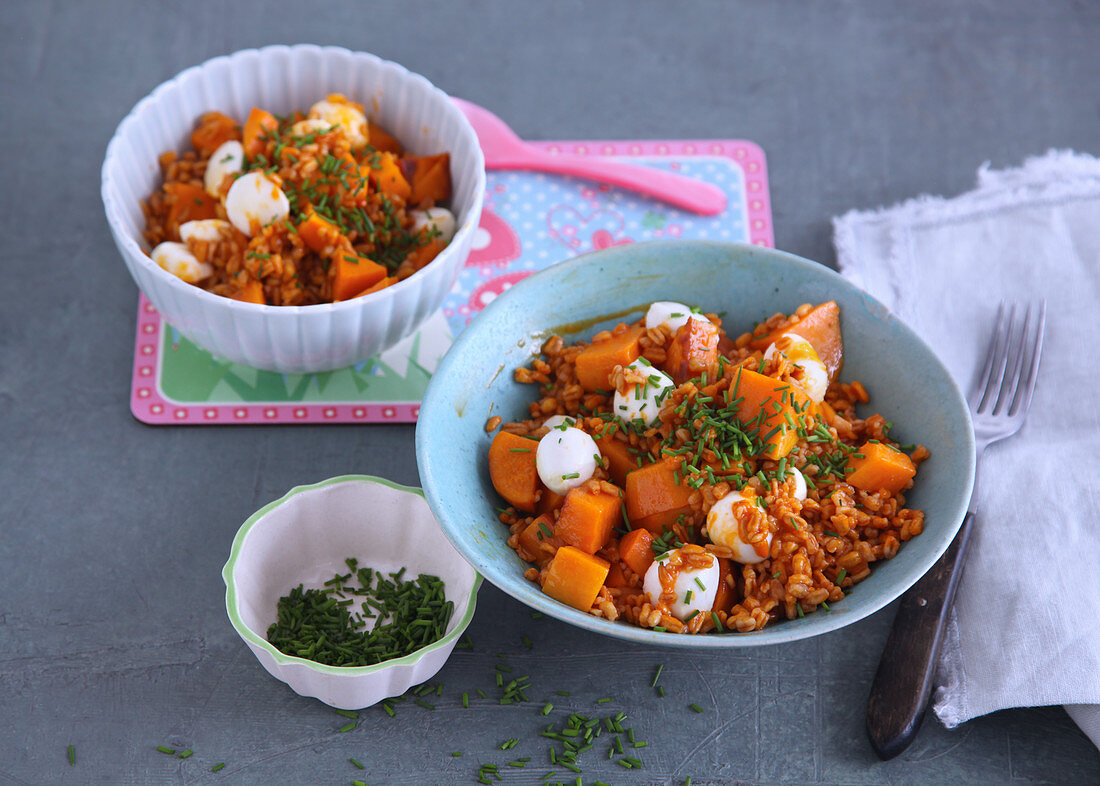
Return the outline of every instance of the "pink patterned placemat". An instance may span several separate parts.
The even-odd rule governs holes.
[[[548,151],[618,157],[712,182],[728,194],[727,211],[717,216],[698,216],[643,196],[590,181],[535,172],[489,171],[485,206],[472,252],[440,311],[416,333],[382,355],[347,369],[308,375],[286,375],[243,367],[217,360],[178,334],[142,295],[139,300],[131,397],[131,411],[141,421],[152,424],[337,423],[416,422],[421,398],[435,366],[457,334],[491,300],[525,276],[578,254],[620,244],[662,238],[687,238],[735,241],[775,247],[765,156],[759,145],[743,140],[612,141],[543,141],[534,144]]]

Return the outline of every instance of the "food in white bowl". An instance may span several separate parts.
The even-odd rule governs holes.
[[[296,488],[255,513],[239,529],[223,572],[227,610],[232,624],[266,670],[298,693],[341,709],[359,709],[400,693],[430,678],[441,669],[472,617],[481,578],[444,537],[419,489],[400,486],[380,478],[351,475]],[[354,600],[359,569],[367,568],[388,582],[432,577],[424,583],[432,599],[454,604],[437,638],[435,629],[419,649],[377,662],[366,651],[347,661],[373,664],[360,666],[332,665],[282,651],[267,640],[273,625],[281,621],[279,601],[299,588],[321,588],[337,574],[347,577],[341,583],[346,597]],[[418,635],[391,637],[404,645]],[[351,612],[362,617],[363,609],[349,606]],[[349,568],[348,557],[356,559],[354,572]],[[283,643],[287,638],[285,629],[276,639]]]
[[[222,359],[287,374],[332,370],[363,361],[398,343],[437,311],[463,265],[479,221],[485,185],[484,161],[475,132],[447,96],[424,78],[371,55],[333,47],[298,45],[246,50],[190,68],[154,90],[123,120],[109,145],[102,172],[102,196],[113,237],[134,280],[169,324],[197,345]],[[351,151],[366,150],[374,128],[376,150],[392,143],[377,134],[382,128],[399,141],[406,159],[429,160],[447,153],[452,191],[444,206],[429,199],[396,207],[399,197],[388,197],[401,233],[413,239],[400,254],[369,249],[359,236],[349,239],[356,253],[328,257],[361,256],[370,261],[361,267],[374,273],[381,264],[386,274],[360,287],[369,276],[357,277],[334,298],[335,274],[320,268],[318,288],[305,287],[300,301],[294,275],[310,274],[284,263],[282,249],[246,249],[255,240],[251,221],[281,226],[284,220],[297,229],[306,215],[284,190],[286,205],[272,189],[231,195],[233,186],[264,178],[282,190],[280,171],[256,166],[259,155],[274,157],[276,142],[268,139],[263,150],[246,150],[244,129],[255,106],[273,115],[288,116],[295,111],[315,115],[285,125],[286,135],[339,138]],[[162,188],[165,173],[158,161],[165,150],[182,157],[189,148],[199,151],[192,139],[197,120],[215,111],[229,120],[214,120],[198,139],[207,154],[201,171],[185,172],[190,204],[173,194],[175,227],[157,236],[140,204]],[[203,258],[203,248],[226,234],[245,244],[239,261],[245,272],[234,285],[226,276],[241,272]],[[439,252],[428,264],[400,266],[421,238]],[[378,193],[392,162],[379,156],[379,171],[370,166],[365,185]],[[185,248],[169,247],[163,268],[150,255],[162,242],[179,243]],[[321,217],[333,206],[319,199],[312,206]],[[333,214],[334,224],[351,228],[348,214]],[[212,281],[222,284],[220,295],[202,288]],[[184,219],[204,222],[183,232]],[[336,149],[335,145],[320,157],[324,164]],[[416,171],[395,171],[408,180]],[[209,201],[215,210],[197,210]],[[243,120],[239,141],[234,127]]]
[[[439,255],[455,235],[455,216],[446,206],[452,191],[449,152],[416,156],[378,124],[368,122],[363,105],[335,93],[305,109],[280,117],[254,106],[244,120],[217,111],[205,112],[197,119],[187,152],[166,151],[159,159],[166,180],[142,203],[146,217],[145,240],[153,247],[151,258],[167,271],[207,291],[247,302],[280,306],[329,303],[367,296],[416,274]]]

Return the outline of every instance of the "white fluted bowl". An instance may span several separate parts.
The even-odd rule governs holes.
[[[441,669],[473,615],[481,578],[444,536],[420,489],[401,486],[375,476],[347,475],[296,488],[255,513],[240,527],[222,573],[226,586],[226,607],[231,623],[266,670],[302,696],[314,697],[333,707],[350,710],[365,708],[431,678]],[[346,558],[355,557],[361,565],[390,573],[406,567],[406,580],[425,572],[443,579],[445,597],[455,605],[445,633],[439,640],[403,657],[364,667],[335,667],[284,654],[266,641],[266,630],[276,621],[278,600],[300,584],[317,588],[335,575],[347,573]]]
[[[191,341],[218,357],[249,366],[286,373],[326,371],[361,362],[390,347],[415,330],[438,309],[460,272],[479,222],[485,188],[484,160],[475,132],[448,96],[421,76],[372,55],[336,47],[297,45],[245,50],[209,60],[168,80],[139,102],[119,126],[109,144],[103,166],[101,191],[110,230],[133,279],[165,319]],[[303,306],[265,306],[218,296],[186,283],[154,264],[142,237],[144,217],[140,206],[163,182],[157,157],[166,150],[184,151],[198,117],[206,111],[218,110],[242,121],[254,105],[281,114],[307,107],[334,91],[366,105],[369,119],[377,121],[417,155],[449,151],[454,190],[451,202],[458,229],[452,242],[428,265],[409,278],[376,293],[338,303]]]

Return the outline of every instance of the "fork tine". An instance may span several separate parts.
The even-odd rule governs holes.
[[[1039,313],[1036,327],[1031,342],[1032,357],[1028,374],[1025,385],[1021,390],[1026,391],[1023,400],[1014,402],[1009,414],[1013,416],[1021,412],[1026,414],[1029,410],[1036,385],[1041,357],[1045,332],[1045,313],[1046,309],[1045,298],[1039,303]]]
[[[1014,303],[1002,310],[1002,319],[998,320],[995,334],[991,347],[992,362],[990,372],[986,380],[981,398],[975,410],[980,413],[992,407],[995,398],[1001,386],[1007,362],[1007,350],[1011,335],[1011,329],[1016,307]]]
[[[1028,343],[1033,317],[1031,304],[1027,304],[1023,316],[1023,322],[1017,334],[1016,326],[1014,321],[1009,334],[1009,348],[1007,355],[1011,369],[1006,369],[1006,375],[998,393],[997,399],[993,406],[992,415],[1000,415],[1006,413],[1014,402],[1022,374],[1024,358],[1030,348]]]
[[[1004,321],[1006,309],[1006,304],[1003,300],[998,307],[996,322],[991,336],[985,364],[976,383],[971,389],[970,404],[972,411],[977,411],[984,397],[996,356],[997,345]]]

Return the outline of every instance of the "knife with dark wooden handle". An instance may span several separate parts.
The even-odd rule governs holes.
[[[969,543],[974,513],[969,511],[955,539],[944,554],[918,582],[903,595],[871,689],[867,707],[866,728],[872,746],[881,760],[891,759],[907,748],[918,732],[930,698],[938,655]]]

